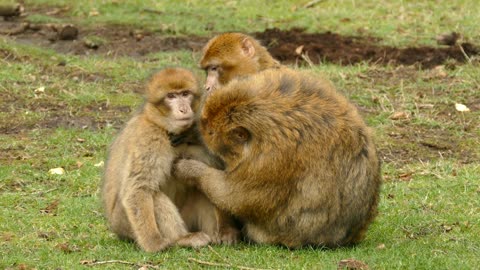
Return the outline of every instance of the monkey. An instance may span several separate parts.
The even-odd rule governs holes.
[[[194,140],[184,139],[177,143],[179,137],[194,137],[193,125],[201,94],[197,80],[191,71],[181,68],[166,68],[153,75],[146,88],[145,101],[140,110],[128,122],[110,146],[104,174],[101,194],[106,218],[111,230],[122,239],[133,240],[146,252],[158,252],[175,245],[195,248],[207,245],[213,241],[218,229],[216,208],[201,192],[178,181],[171,174],[171,168],[174,160],[180,155],[196,158],[217,168],[221,167]]]
[[[196,160],[180,159],[174,164],[174,175],[189,180],[188,184],[198,187],[218,207],[233,214],[244,224],[243,232],[249,241],[262,244],[279,245],[294,249],[309,246],[334,248],[355,245],[365,238],[366,231],[376,216],[381,184],[381,166],[375,147],[371,130],[366,125],[354,105],[338,92],[331,83],[315,74],[287,69],[268,69],[246,77],[237,78],[209,94],[201,111],[199,130],[208,149],[224,161],[226,170],[218,170]]]
[[[206,72],[207,76],[205,84],[205,90],[209,93],[224,84],[237,77],[250,75],[266,69],[283,67],[278,61],[273,58],[266,48],[261,45],[256,39],[248,35],[240,33],[225,33],[216,36],[209,40],[202,50],[202,56],[200,60],[200,67]]]

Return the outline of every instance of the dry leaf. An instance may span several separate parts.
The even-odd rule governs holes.
[[[46,92],[45,91],[45,87],[43,86],[41,87],[40,87],[34,90],[34,93],[39,94]]]
[[[302,45],[300,46],[295,49],[295,53],[298,55],[301,55],[303,51],[304,45]]]
[[[349,258],[351,259],[344,259],[340,261],[339,261],[337,270],[338,269],[341,270],[345,269],[352,270],[365,270],[369,269],[368,265],[361,261],[353,259]]]
[[[410,181],[412,177],[412,174],[414,174],[410,172],[408,173],[403,173],[399,175],[400,180],[403,181]]]
[[[16,235],[10,232],[3,232],[1,237],[4,242],[7,242],[11,241],[14,237]]]
[[[97,16],[101,14],[96,10],[94,9],[89,12],[89,16]]]
[[[56,200],[54,201],[45,208],[40,211],[43,213],[50,213],[54,212],[58,208],[59,200]]]
[[[80,263],[82,265],[88,265],[96,262],[98,261],[94,259],[92,260],[81,260]]]
[[[93,165],[96,167],[103,167],[104,165],[104,161],[100,161],[100,162]]]
[[[390,119],[395,120],[401,120],[408,119],[409,117],[407,113],[402,111],[403,112],[397,112],[393,113],[390,117]]]
[[[57,168],[53,168],[48,171],[49,174],[56,175],[61,175],[65,174],[65,170],[63,168],[59,167]]]
[[[81,250],[75,245],[70,245],[70,244],[66,242],[64,243],[60,243],[55,246],[55,247],[59,249],[65,253],[70,253]]]
[[[379,245],[376,247],[376,248],[380,250],[387,248],[385,247],[387,246],[383,243]]]
[[[455,108],[457,111],[464,112],[469,112],[470,110],[466,105],[458,103],[455,104]]]
[[[416,106],[420,109],[430,109],[434,108],[434,104],[419,104]]]

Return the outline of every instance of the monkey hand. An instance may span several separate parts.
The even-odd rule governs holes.
[[[173,170],[173,175],[179,179],[186,181],[188,183],[193,184],[198,181],[198,180],[209,167],[204,163],[196,160],[190,159],[178,159],[174,165]]]

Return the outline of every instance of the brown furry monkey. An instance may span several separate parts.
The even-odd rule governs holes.
[[[218,170],[196,160],[182,159],[175,164],[175,175],[187,179],[204,192],[214,204],[238,217],[245,224],[244,232],[248,238],[257,243],[278,244],[293,248],[309,245],[333,247],[355,244],[362,240],[369,225],[376,215],[381,182],[380,164],[370,131],[353,105],[335,90],[331,84],[314,75],[286,69],[269,69],[253,75],[236,79],[209,95],[201,112],[200,131],[209,150],[220,157],[225,163],[225,170]]]
[[[103,181],[102,196],[105,213],[111,230],[121,238],[134,240],[144,250],[150,252],[161,251],[173,245],[196,247],[207,245],[216,237],[219,229],[216,210],[212,203],[199,191],[180,182],[171,175],[171,168],[174,160],[181,155],[197,158],[213,166],[219,167],[200,145],[191,144],[188,139],[182,138],[184,133],[191,137],[193,133],[190,129],[194,121],[200,97],[196,79],[190,71],[180,68],[169,68],[156,73],[152,78],[147,87],[145,103],[140,111],[129,121],[110,147]],[[182,137],[179,143],[174,142]]]

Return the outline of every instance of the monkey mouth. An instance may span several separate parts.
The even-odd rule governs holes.
[[[193,118],[179,118],[181,119],[177,119],[176,122],[180,125],[184,127],[187,126],[191,125],[193,122]]]
[[[180,118],[176,120],[181,122],[185,121],[192,121],[193,119],[189,117],[187,118]]]

